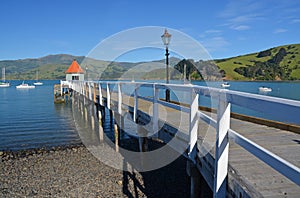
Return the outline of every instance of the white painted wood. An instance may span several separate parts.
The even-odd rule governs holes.
[[[107,93],[107,108],[110,109],[111,109],[111,104],[110,106],[111,102],[111,98],[110,93],[109,85],[107,82],[106,86],[107,84],[107,89],[106,87]]]
[[[137,118],[138,108],[138,87],[136,84],[134,92],[134,105],[133,118],[134,122],[137,122]]]
[[[99,90],[99,103],[102,107],[103,105],[103,99],[102,90],[101,83],[98,84],[99,88],[98,86]]]
[[[88,83],[89,92],[88,90],[89,94],[89,98],[91,101],[92,99],[93,101],[92,96],[91,83]]]
[[[153,115],[152,119],[153,125],[153,133],[155,134],[152,136],[158,138],[158,122],[159,120],[158,115],[159,117],[158,110],[158,101],[159,93],[159,89],[157,89],[155,85],[154,83],[153,90]]]
[[[191,89],[190,96],[190,104],[189,123],[189,149],[188,154],[192,161],[195,161],[196,153],[191,153],[194,152],[195,152],[196,148],[194,148],[198,145],[196,145],[197,141],[198,125],[198,117],[197,115],[199,103],[198,105],[199,97],[199,95],[197,94],[192,90]]]
[[[118,112],[121,116],[122,114],[122,96],[121,83],[118,83]]]
[[[300,186],[300,168],[299,168],[282,158],[267,150],[261,146],[250,140],[242,136],[236,132],[230,129],[229,132],[229,138],[231,138],[234,142],[238,144],[258,158],[263,161],[270,166],[295,183]]]
[[[217,192],[224,192],[220,188],[225,180],[227,174],[228,162],[228,131],[231,138],[238,144],[276,170],[281,173],[294,182],[299,185],[300,169],[287,162],[281,158],[242,136],[236,132],[234,134],[230,128],[230,104],[234,104],[239,106],[270,113],[276,113],[280,112],[279,116],[283,117],[288,121],[299,121],[299,116],[294,115],[300,115],[300,102],[296,101],[265,96],[238,92],[229,90],[225,90],[219,98],[217,121],[202,113],[197,108],[193,108],[199,105],[194,102],[199,100],[191,100],[190,119],[189,131],[190,129],[189,139],[190,147],[188,151],[190,155],[192,151],[192,146],[196,144],[197,135],[195,125],[196,120],[200,118],[217,129],[217,136],[215,168],[215,178],[214,185],[215,197],[221,197],[225,195]],[[134,120],[137,121],[138,103],[139,98],[138,93],[138,86],[149,87],[153,87],[154,95],[153,101],[149,98],[146,100],[153,102],[153,122],[156,123],[158,116],[158,104],[174,109],[178,109],[178,107],[174,105],[170,105],[158,100],[158,90],[165,88],[165,84],[161,83],[155,83],[155,85],[150,83],[136,83],[124,82],[126,84],[136,85],[134,93]],[[168,86],[179,91],[193,92],[192,89],[196,90],[196,96],[201,95],[211,96],[216,99],[220,93],[220,89],[204,87],[194,85],[188,86],[167,84]],[[80,82],[70,82],[76,84],[76,90],[82,94],[86,94],[86,81]],[[103,81],[107,86],[107,106],[110,110],[110,95],[109,84],[116,84],[116,82],[109,82]],[[102,96],[101,86],[99,86],[99,101]],[[84,106],[82,103],[80,107],[82,110],[82,115],[84,112]],[[153,125],[153,131],[155,131],[158,126]],[[183,111],[187,112],[187,107]],[[145,96],[141,96],[141,98],[145,98]],[[120,83],[120,87],[123,83],[123,82]]]
[[[230,127],[230,105],[231,104],[226,101],[226,95],[222,92],[220,92],[219,99],[217,114],[216,144],[215,155],[214,180],[214,190],[213,188],[214,197],[226,197],[226,186],[227,184],[226,179],[228,172],[228,154],[229,146],[228,135],[228,131]]]

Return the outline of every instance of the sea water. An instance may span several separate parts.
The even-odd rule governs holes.
[[[43,81],[44,85],[38,86],[34,89],[22,90],[16,89],[16,85],[22,84],[22,81],[11,81],[11,86],[7,88],[0,88],[0,150],[17,150],[34,148],[58,146],[81,143],[76,127],[71,104],[54,104],[53,97],[53,88],[54,84],[58,84],[59,80],[50,80],[48,81]],[[230,82],[229,90],[239,91],[256,94],[263,94],[271,96],[285,98],[300,101],[300,82]],[[256,112],[249,109],[237,107],[233,105],[232,111],[238,113],[285,122],[285,120],[278,120],[272,115],[268,115],[261,112]],[[193,81],[192,83],[196,85],[209,86],[220,88],[220,83],[212,82]],[[149,97],[153,96],[153,90],[148,88],[141,88],[138,94],[148,95]],[[206,97],[200,97],[200,105],[205,106],[210,106],[210,99]],[[272,88],[272,92],[264,93],[260,93],[258,89],[261,85]],[[171,100],[185,100],[180,94],[171,92]],[[164,91],[159,91],[159,97],[164,99]],[[33,84],[34,81],[26,81],[26,83]],[[181,83],[171,81],[171,83]]]
[[[48,81],[43,81],[43,86],[37,86],[33,89],[28,89],[22,90],[18,89],[14,86],[21,84],[23,81],[10,81],[11,86],[7,88],[0,88],[0,150],[17,150],[43,147],[62,146],[68,144],[76,144],[80,143],[80,139],[77,133],[73,118],[71,104],[54,104],[54,100],[53,89],[54,85],[60,82],[56,80],[52,80]],[[31,84],[35,81],[25,81],[25,83]]]

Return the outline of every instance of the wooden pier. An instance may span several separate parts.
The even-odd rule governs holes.
[[[225,90],[213,89],[196,86],[119,82],[101,82],[69,81],[68,87],[85,99],[103,108],[108,108],[113,115],[122,115],[126,112],[132,113],[134,122],[136,122],[136,136],[139,137],[138,131],[142,129],[147,132],[147,137],[140,138],[140,152],[147,152],[147,138],[154,138],[168,143],[173,149],[187,157],[188,163],[187,172],[191,178],[191,195],[197,197],[201,188],[197,174],[201,173],[215,197],[300,197],[300,134],[285,130],[271,127],[271,121],[265,125],[257,124],[232,118],[230,108],[231,104],[248,107],[254,110],[261,110],[271,113],[280,111],[282,117],[293,122],[300,119],[295,115],[300,115],[300,102]],[[190,102],[187,107],[165,102],[158,97],[158,91],[170,87],[174,90],[189,92]],[[199,106],[198,100],[200,94],[218,99],[218,110],[212,113],[198,110]],[[151,98],[138,94],[138,88],[147,87],[154,90]],[[127,86],[135,87],[132,95],[128,95],[121,89]],[[116,150],[119,150],[117,145],[120,141],[120,135],[116,133]],[[88,116],[85,109],[81,115],[87,120]],[[126,127],[115,124],[116,131],[120,128],[125,129]],[[291,126],[295,132],[299,129],[298,125]],[[147,122],[146,126],[141,126],[138,122]],[[176,144],[169,144],[169,140],[175,140]],[[94,126],[95,118],[91,122]],[[196,173],[193,167],[196,167]]]
[[[54,103],[62,103],[69,102],[71,98],[71,95],[72,89],[69,88],[69,84],[61,82],[60,84],[55,84],[54,87]]]

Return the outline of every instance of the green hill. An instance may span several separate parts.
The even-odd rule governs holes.
[[[0,68],[5,67],[6,69],[6,77],[8,80],[13,79],[35,79],[37,69],[39,72],[39,79],[63,79],[65,76],[65,71],[74,59],[77,59],[80,63],[84,58],[84,56],[75,56],[63,54],[59,54],[57,55],[49,55],[41,58],[33,59],[8,60],[0,61]]]
[[[259,52],[235,57],[210,61],[180,60],[174,57],[170,57],[170,79],[182,79],[183,75],[184,65],[186,65],[186,78],[194,80],[218,80],[222,78],[226,80],[300,80],[300,44],[290,44],[292,45],[279,46]],[[36,79],[36,71],[39,71],[39,79],[65,79],[65,72],[75,58],[84,70],[88,67],[88,79],[132,79],[133,77],[136,79],[165,79],[165,60],[161,60],[149,62],[130,63],[128,62],[111,62],[86,58],[83,56],[75,56],[65,54],[51,55],[40,58],[32,59],[10,60],[0,61],[0,69],[6,67],[6,80],[17,79]]]
[[[300,80],[300,44],[292,44],[290,45],[280,46],[255,53],[231,58],[215,60],[216,63],[220,69],[225,71],[226,76],[225,79],[228,80]]]

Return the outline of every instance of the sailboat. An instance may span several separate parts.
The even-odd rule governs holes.
[[[9,87],[10,85],[10,83],[5,81],[5,68],[6,67],[2,68],[2,82],[0,82],[0,87]]]
[[[36,73],[36,82],[32,83],[35,85],[39,85],[37,86],[42,85],[43,85],[43,83],[38,81],[38,70]]]

